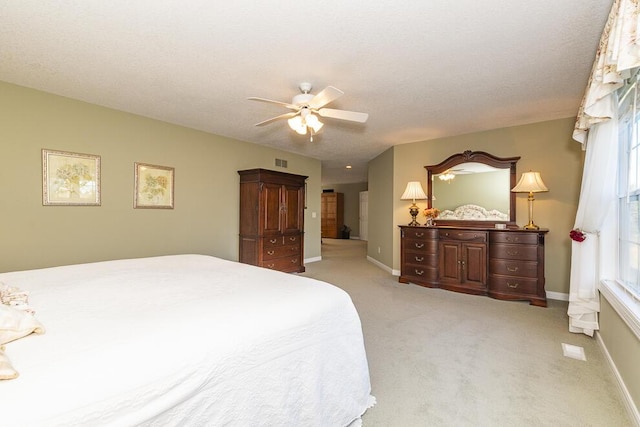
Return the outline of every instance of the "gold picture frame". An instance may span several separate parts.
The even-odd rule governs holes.
[[[85,154],[61,151],[42,149],[43,205],[48,206],[101,206],[100,180],[100,166],[101,159],[99,155]]]
[[[135,171],[134,208],[165,209],[174,209],[174,181],[175,169],[171,167],[135,162]]]

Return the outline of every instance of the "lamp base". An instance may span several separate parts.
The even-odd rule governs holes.
[[[531,222],[524,226],[523,225],[523,229],[530,230],[538,230],[541,228],[532,222]]]
[[[417,222],[416,218],[419,212],[419,210],[418,206],[414,203],[410,208],[409,210],[411,217],[412,215],[412,221],[407,225],[412,226],[420,226],[421,224]]]

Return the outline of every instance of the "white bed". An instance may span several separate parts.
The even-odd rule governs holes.
[[[34,334],[6,344],[6,354],[20,375],[17,379],[0,381],[0,423],[3,427],[24,426],[76,425],[243,426],[344,426],[359,423],[359,418],[375,401],[370,395],[369,375],[360,321],[350,298],[344,291],[320,281],[200,255],[181,255],[94,263],[0,274],[0,281],[29,292],[29,305],[36,310],[35,317],[45,326],[46,334]]]

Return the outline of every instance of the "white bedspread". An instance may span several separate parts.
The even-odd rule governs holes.
[[[18,379],[0,382],[0,423],[3,427],[22,426],[76,425],[243,426],[344,426],[357,419],[371,404],[369,375],[359,317],[348,295],[334,286],[315,280],[200,255],[183,255],[104,262],[0,274],[0,281],[29,292],[29,301],[47,334],[23,338],[6,346],[6,353],[20,374]]]

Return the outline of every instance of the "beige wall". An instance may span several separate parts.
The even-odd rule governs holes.
[[[394,253],[393,240],[397,230],[394,213],[395,206],[393,198],[394,178],[394,149],[390,148],[369,163],[368,174],[369,193],[368,198],[369,211],[368,248],[367,253],[369,257],[392,269]]]
[[[100,260],[182,253],[203,253],[233,260],[238,259],[238,170],[260,167],[309,176],[307,209],[305,215],[305,259],[320,257],[320,193],[321,163],[316,160],[198,131],[0,82],[0,144],[2,148],[0,159],[0,234],[3,244],[0,253],[0,272]],[[41,148],[101,155],[102,166],[102,206],[96,207],[42,206]],[[135,161],[175,167],[175,210],[133,209],[133,167]],[[289,168],[285,170],[274,166],[275,157],[288,160]],[[312,218],[311,212],[317,212],[316,218]]]
[[[366,183],[338,184],[324,186],[323,189],[333,189],[335,192],[344,193],[344,224],[351,228],[350,238],[356,238],[360,236],[359,225],[359,195],[361,191],[366,191],[369,185]]]
[[[600,335],[620,375],[623,379],[627,390],[636,407],[640,409],[640,369],[638,369],[638,364],[640,360],[640,341],[604,297],[601,296],[601,310],[599,319],[600,325]]]
[[[399,200],[408,180],[426,182],[425,165],[437,164],[451,155],[467,150],[488,152],[499,157],[521,156],[517,169],[518,179],[522,172],[532,170],[539,171],[550,192],[536,194],[534,217],[537,224],[550,230],[546,238],[546,291],[568,294],[569,289],[570,243],[568,232],[572,229],[578,201],[582,167],[582,153],[580,145],[571,139],[574,118],[557,120],[401,145],[393,147],[393,171],[380,170],[390,165],[379,162],[370,162],[370,177],[375,175],[392,176],[393,188],[391,193],[388,188],[378,189],[370,181],[369,189],[370,197],[389,198],[393,204],[393,224],[407,224],[410,220],[407,202]],[[400,267],[400,237],[397,226],[392,235],[393,258],[391,264],[372,253],[377,260],[398,271]],[[527,195],[518,195],[516,205],[518,224],[522,226],[528,222]],[[370,230],[370,238],[382,239],[377,230]],[[370,210],[370,222],[377,213]],[[426,200],[418,205],[426,207]],[[384,195],[375,193],[384,190]]]

